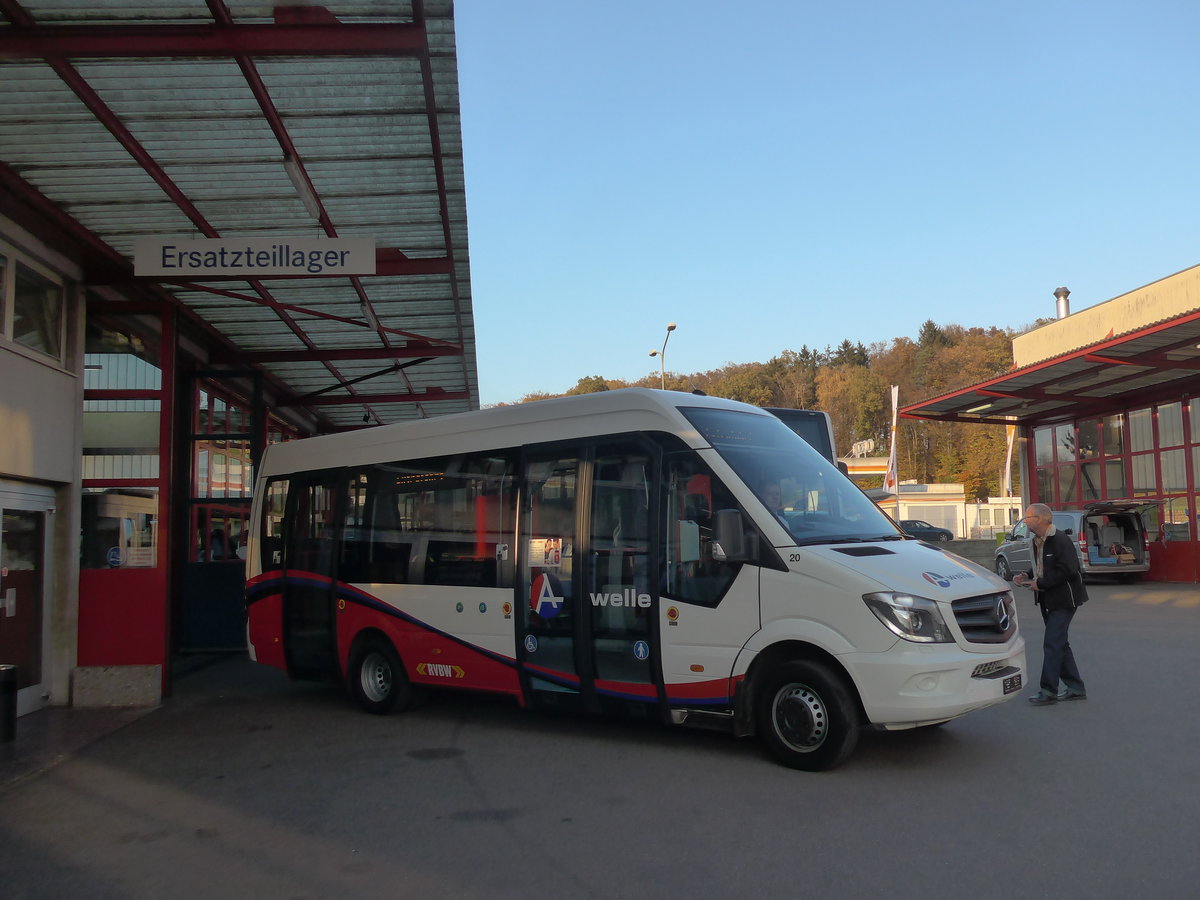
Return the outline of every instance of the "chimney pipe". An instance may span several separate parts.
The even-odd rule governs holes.
[[[1056,299],[1056,303],[1057,319],[1063,319],[1070,315],[1068,299],[1070,293],[1069,289],[1064,286],[1059,286],[1053,293]]]

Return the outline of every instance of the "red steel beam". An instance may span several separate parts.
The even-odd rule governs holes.
[[[407,393],[345,395],[291,400],[283,399],[272,404],[273,407],[355,405],[366,406],[384,403],[417,403],[469,399],[469,391],[449,391],[439,388],[430,388],[424,391]]]
[[[400,346],[365,348],[332,348],[313,351],[303,350],[285,351],[266,351],[237,353],[228,361],[233,362],[271,364],[302,362],[315,362],[327,359],[336,360],[404,359],[457,356],[463,355],[464,351],[461,346],[423,344],[419,342],[410,342],[406,345]]]
[[[293,56],[310,57],[333,56],[417,56],[425,51],[425,28],[411,24],[263,24],[61,26],[25,25],[16,24],[0,29],[0,59],[39,58],[208,58]]]

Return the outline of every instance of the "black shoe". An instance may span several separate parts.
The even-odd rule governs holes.
[[[1058,700],[1058,696],[1040,690],[1038,693],[1028,698],[1028,702],[1035,706],[1042,706],[1055,704]]]
[[[1087,698],[1086,692],[1072,690],[1070,689],[1064,689],[1058,692],[1056,699],[1059,701],[1086,700]]]

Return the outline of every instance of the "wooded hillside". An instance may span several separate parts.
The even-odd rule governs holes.
[[[1004,374],[1012,365],[1011,342],[1017,331],[997,328],[964,328],[955,324],[940,326],[927,319],[915,341],[905,337],[866,346],[846,340],[835,348],[786,350],[764,363],[731,364],[710,371],[690,374],[667,373],[666,387],[738,400],[756,405],[815,409],[829,412],[834,426],[837,452],[846,456],[855,442],[874,438],[877,456],[887,455],[890,418],[889,385],[898,385],[901,407]],[[900,481],[963,483],[967,500],[999,496],[1005,459],[1006,435],[1002,426],[899,419],[898,430],[898,466]],[[660,375],[656,373],[630,383],[597,375],[582,378],[566,395],[629,387],[659,387]],[[517,402],[527,402],[561,395],[533,392]],[[1014,492],[1018,491],[1018,467],[1013,464]]]

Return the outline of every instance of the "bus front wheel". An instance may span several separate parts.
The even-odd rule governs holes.
[[[400,659],[390,642],[381,637],[374,636],[359,640],[352,650],[347,680],[351,695],[361,707],[372,714],[383,715],[404,709],[412,703],[413,691]]]
[[[804,660],[784,663],[770,672],[759,695],[756,726],[768,750],[777,761],[788,767],[810,771],[826,770],[836,766],[850,755],[857,743],[859,728],[857,708],[845,683],[826,666],[818,662]]]

